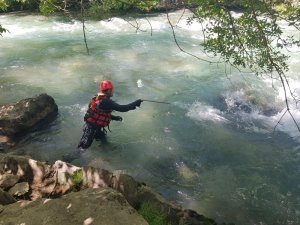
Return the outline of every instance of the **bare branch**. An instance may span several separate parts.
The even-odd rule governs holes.
[[[178,25],[184,14],[186,9],[184,8],[182,13],[175,26],[179,26]]]
[[[182,48],[179,44],[177,40],[173,24],[171,23],[168,12],[166,13],[168,21],[168,22],[172,30],[173,37],[175,42],[177,46],[180,50],[181,51],[188,55],[189,55],[199,60],[207,62],[211,64],[213,63],[217,63],[219,62],[215,62],[204,59],[197,56],[188,52],[183,49]]]
[[[152,32],[153,28],[152,30],[152,25],[147,17],[144,19],[146,19],[150,26],[151,30],[151,35],[152,37]]]
[[[84,38],[85,45],[87,52],[88,56],[89,54],[89,49],[87,43],[86,35],[85,30],[85,24],[84,9],[83,0],[81,0],[81,12],[82,26]]]
[[[140,31],[143,32],[148,32],[146,30],[142,30],[140,29],[140,25],[135,18],[135,20],[134,20],[136,24],[137,25],[132,24],[129,20],[124,19],[126,22],[136,29],[136,32]],[[151,30],[151,35],[152,33],[152,28]]]
[[[288,111],[287,108],[285,111],[278,121],[273,130],[273,134],[274,133],[277,127],[280,123],[284,116]]]
[[[300,130],[300,128],[292,113],[291,113],[289,109],[288,112],[293,120],[293,121],[296,126],[298,130],[299,132]]]

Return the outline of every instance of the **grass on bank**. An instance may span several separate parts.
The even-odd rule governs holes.
[[[147,203],[143,203],[138,211],[139,214],[143,216],[143,217],[149,224],[150,225],[174,225],[167,221],[167,215],[160,210],[154,205],[149,202],[145,202]]]

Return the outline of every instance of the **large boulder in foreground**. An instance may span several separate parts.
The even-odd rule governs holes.
[[[61,198],[53,199],[39,199],[35,201],[20,201],[16,203],[5,206],[5,210],[0,215],[0,224],[22,224],[39,225],[43,224],[52,225],[56,225],[60,224],[67,225],[90,225],[148,225],[141,215],[139,215],[135,209],[130,206],[122,194],[110,188],[89,188],[78,192],[74,192],[66,195]]]
[[[24,99],[16,103],[0,106],[0,149],[3,149],[13,145],[13,138],[17,135],[28,130],[36,125],[40,122],[57,114],[58,108],[53,98],[46,94],[41,94],[36,97]]]
[[[65,198],[69,194],[75,198],[81,199],[81,203],[78,207],[85,208],[85,216],[89,217],[97,207],[93,204],[89,205],[89,194],[83,194],[81,198],[81,192],[88,188],[94,188],[108,191],[113,193],[111,188],[119,193],[124,197],[111,197],[120,195],[110,194],[106,197],[94,196],[95,200],[104,201],[110,198],[114,198],[122,205],[130,204],[133,209],[139,210],[145,206],[151,211],[155,211],[165,216],[166,224],[179,225],[217,225],[214,221],[199,214],[191,210],[187,210],[176,204],[166,201],[162,196],[155,192],[145,184],[135,181],[134,178],[119,171],[112,172],[104,169],[91,167],[78,167],[59,160],[52,165],[25,157],[9,155],[0,153],[0,187],[14,198],[18,200],[28,199],[30,206],[40,205],[41,210],[36,210],[37,218],[41,212],[46,211],[41,203],[41,198]],[[3,210],[0,209],[0,218],[10,218],[6,212],[10,212],[10,206],[6,202],[0,202],[0,206],[5,205]],[[25,207],[23,212],[22,204],[18,203],[13,203],[13,205],[19,204],[18,207],[21,215],[27,215],[27,210]],[[59,216],[61,219],[67,213],[62,209],[54,212],[64,214]],[[55,200],[58,204],[56,205],[64,204],[64,207],[68,207],[71,202],[67,205],[67,203],[61,203],[62,200]],[[18,215],[17,211],[12,211],[11,217]],[[77,222],[72,224],[82,224],[82,216]],[[94,224],[101,224],[110,225],[115,223],[91,223]],[[108,209],[103,209],[102,212],[107,212],[107,214],[111,214]],[[25,219],[24,221],[12,224],[20,224],[25,223]],[[55,224],[69,224],[63,222]],[[83,200],[85,195],[88,200]],[[124,225],[128,223],[116,223]],[[74,191],[80,195],[73,194]],[[33,203],[35,199],[38,203]],[[127,203],[122,203],[125,199]],[[75,212],[80,213],[79,209]],[[47,223],[38,223],[42,225]],[[28,209],[32,213],[31,209]]]

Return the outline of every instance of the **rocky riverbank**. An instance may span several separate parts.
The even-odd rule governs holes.
[[[161,196],[145,184],[137,182],[130,176],[117,171],[112,172],[100,168],[86,167],[78,167],[59,160],[52,165],[21,156],[16,156],[5,154],[0,154],[0,224],[62,224],[66,225],[70,224],[96,224],[115,225],[119,224],[126,225],[142,225],[150,224],[138,213],[140,209],[146,206],[159,212],[166,224],[173,225],[182,225],[186,224],[193,225],[210,225],[217,224],[212,220],[207,218],[191,210],[184,209],[178,205],[167,201]]]

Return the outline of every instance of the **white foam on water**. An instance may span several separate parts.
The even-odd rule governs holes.
[[[123,31],[127,31],[131,26],[128,22],[120,18],[118,18],[114,17],[109,20],[104,20],[99,22],[100,26],[100,30],[104,28],[105,29],[108,31],[118,31],[116,32]]]
[[[219,110],[211,106],[201,102],[197,102],[193,103],[186,115],[191,118],[195,120],[202,121],[211,121],[217,123],[226,123],[230,122],[224,117],[223,118],[223,113]]]
[[[125,19],[114,17],[109,20],[105,20],[101,21],[95,25],[93,32],[95,31],[98,32],[112,32],[110,31],[119,32],[134,32],[138,33],[143,32],[149,32],[155,30],[160,30],[165,28],[164,23],[154,20],[149,20],[149,23],[147,20],[143,19],[139,19],[135,20],[131,19],[130,18],[125,20]]]
[[[9,37],[9,38],[22,36],[22,37],[27,38],[31,38],[33,37],[29,36],[34,34],[38,31],[39,32],[44,31],[48,29],[47,24],[46,26],[47,21],[46,17],[40,16],[24,16],[20,17],[12,15],[11,16],[7,15],[7,16],[0,17],[0,23],[4,28],[8,30],[8,32],[4,33],[3,32],[3,37]]]
[[[10,32],[6,32],[1,35],[4,37],[12,37],[28,35],[28,34],[35,33],[37,30],[37,28],[25,28],[21,27],[18,25],[4,25],[2,26]]]
[[[284,102],[285,96],[284,91],[282,87],[277,87],[277,91],[274,90],[274,101],[272,101],[266,96],[261,96],[254,92],[252,93],[242,88],[233,92],[226,92],[223,97],[227,107],[227,113],[232,114],[232,118],[237,121],[233,121],[239,128],[243,128],[245,130],[257,133],[272,133],[275,127],[277,131],[284,132],[298,142],[300,142],[300,134],[294,121],[291,115],[287,112],[282,119],[281,117],[286,111],[286,106]],[[300,121],[300,112],[293,99],[289,98],[290,107],[290,111],[296,121]],[[296,96],[300,96],[300,89],[298,89],[300,82],[296,81],[292,81],[290,86]],[[266,83],[270,83],[270,80],[265,80]],[[265,112],[269,110],[269,113]]]
[[[292,104],[293,104],[293,100],[290,92],[291,91],[295,97],[299,99],[300,97],[300,81],[299,81],[292,79],[289,75],[289,87],[286,84],[286,91],[287,97]],[[280,86],[278,86],[278,93],[279,91],[278,98],[281,99],[283,101],[285,101],[285,91],[282,85]],[[290,90],[288,88],[290,87]]]
[[[73,104],[75,105],[61,106],[62,111],[63,110],[66,110],[70,116],[73,116],[77,118],[83,118],[83,117],[85,114],[88,108],[88,105],[86,104]]]
[[[300,144],[300,133],[295,122],[295,120],[297,123],[299,127],[300,125],[300,113],[299,109],[295,108],[296,107],[291,107],[290,111],[292,115],[292,116],[284,109],[276,115],[268,119],[271,120],[271,124],[272,124],[274,129],[276,125],[276,130],[283,132],[289,135],[293,140],[299,142]],[[280,123],[277,122],[281,121],[280,122]],[[284,117],[283,115],[284,113]]]
[[[144,32],[149,32],[147,33],[160,31],[171,28],[167,21],[167,19],[165,15],[164,15],[153,18],[143,19],[132,19],[130,18],[125,20],[125,19],[115,17],[110,19],[111,20],[104,20],[99,22],[98,25],[100,24],[100,28],[97,28],[97,23],[93,32],[95,31],[98,32],[108,31],[107,32],[111,31],[118,32],[125,32],[127,31],[139,33]]]
[[[243,88],[241,88],[235,91],[228,91],[223,94],[224,101],[226,108],[224,109],[228,115],[232,118],[233,122],[239,127],[244,127],[242,128],[248,130],[255,132],[267,132],[266,129],[268,130],[271,126],[270,124],[274,124],[270,120],[268,114],[276,114],[276,112],[280,111],[276,105],[277,103],[276,101],[270,102],[271,96],[260,96],[256,91],[250,90]]]
[[[179,20],[178,27],[179,27],[186,30],[191,31],[197,32],[201,31],[202,33],[203,27],[207,24],[205,23],[202,24],[200,23],[195,20],[194,20],[190,23],[188,25],[188,21],[187,18],[186,18]]]
[[[149,23],[147,20],[142,20],[144,19],[138,21],[142,22],[141,23],[140,25],[141,30],[144,30],[150,32],[152,28],[152,31],[159,31],[163,30],[167,28],[169,28],[169,27],[165,22],[157,20],[151,19],[149,19]]]
[[[73,20],[72,23],[66,23],[58,22],[54,22],[52,27],[50,28],[54,31],[67,32],[79,31],[82,31],[82,23],[79,21]]]
[[[138,80],[137,81],[137,86],[138,88],[142,88],[144,85],[141,79],[140,79]]]

